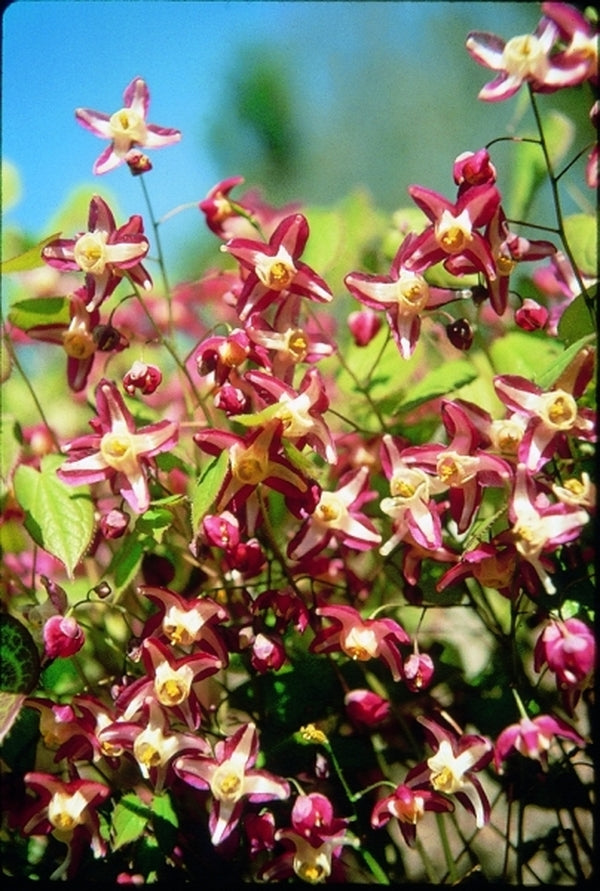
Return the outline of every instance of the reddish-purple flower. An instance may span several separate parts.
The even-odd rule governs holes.
[[[364,466],[343,476],[334,492],[322,490],[317,504],[312,513],[304,519],[303,524],[288,545],[288,555],[295,560],[314,556],[335,541],[354,550],[367,550],[381,544],[381,539],[372,522],[360,509],[365,502],[375,497],[375,493],[368,490],[368,468]]]
[[[221,247],[235,257],[248,274],[238,301],[237,307],[240,320],[245,321],[252,312],[260,311],[274,302],[281,302],[288,295],[302,296],[318,302],[331,302],[332,294],[327,284],[309,267],[299,259],[305,247],[309,234],[308,221],[300,213],[287,216],[278,226],[267,243],[241,238],[233,238]]]
[[[175,422],[164,420],[137,430],[133,419],[114,383],[103,378],[96,389],[96,403],[98,416],[90,422],[94,432],[72,440],[67,447],[69,456],[57,472],[61,480],[71,485],[90,484],[110,479],[114,490],[119,491],[136,514],[144,513],[149,505],[148,471],[153,465],[152,456],[173,448],[178,439],[178,426]]]
[[[569,725],[563,720],[547,715],[541,715],[532,719],[524,715],[519,722],[505,728],[500,734],[496,741],[494,755],[494,763],[497,771],[502,773],[502,764],[513,750],[529,758],[540,761],[545,770],[548,765],[548,751],[555,738],[559,737],[570,740],[580,746],[585,746],[585,740]]]
[[[319,607],[316,611],[317,615],[330,620],[332,624],[319,630],[309,648],[316,653],[328,653],[334,651],[341,651],[355,661],[368,661],[372,659],[381,659],[390,670],[394,681],[402,679],[403,659],[398,645],[410,643],[409,635],[396,621],[387,618],[379,619],[364,619],[354,607],[343,605]]]
[[[291,794],[288,782],[265,771],[253,768],[259,753],[258,737],[254,723],[243,724],[231,737],[217,743],[214,748],[214,757],[198,755],[183,755],[177,759],[174,766],[176,774],[186,783],[194,788],[210,790],[212,797],[212,804],[209,820],[209,827],[212,843],[217,846],[227,839],[239,821],[246,797],[249,801],[262,802],[274,799],[285,799]]]
[[[146,122],[150,99],[148,87],[142,78],[136,76],[126,88],[123,95],[124,106],[111,115],[85,108],[76,109],[75,116],[79,123],[100,138],[111,140],[111,144],[103,151],[93,166],[93,172],[98,175],[106,173],[125,162],[130,151],[133,147],[157,148],[178,142],[181,138],[180,130],[152,125]]]
[[[152,280],[140,261],[148,254],[149,244],[143,230],[142,216],[134,215],[122,226],[117,228],[113,214],[108,205],[99,195],[91,198],[88,219],[88,231],[70,239],[59,238],[52,241],[42,249],[42,258],[46,263],[63,271],[80,271],[85,273],[87,296],[87,309],[90,313],[111,295],[124,276],[146,290],[152,288]]]
[[[438,792],[424,789],[413,789],[406,782],[397,786],[392,794],[380,799],[373,808],[371,816],[371,824],[374,829],[379,829],[388,823],[392,817],[398,820],[400,830],[407,844],[411,846],[415,844],[417,826],[427,811],[442,812],[454,811],[454,806],[451,800]]]
[[[534,650],[534,669],[539,672],[546,665],[554,673],[568,710],[571,715],[584,688],[592,684],[592,678],[596,661],[596,645],[593,631],[583,622],[575,617],[565,620],[551,619],[536,642]]]
[[[589,61],[576,54],[569,56],[565,53],[551,55],[560,31],[557,26],[549,17],[543,17],[532,34],[518,35],[507,41],[493,34],[484,32],[470,32],[465,47],[476,62],[499,73],[494,79],[480,90],[478,98],[485,101],[501,101],[514,95],[524,83],[528,83],[535,92],[549,92],[579,83],[589,75]],[[556,3],[551,6],[565,5]]]
[[[423,764],[418,765],[409,772],[407,784],[413,788],[418,788],[431,786],[437,792],[447,795],[453,795],[476,817],[476,824],[479,829],[488,822],[491,811],[490,803],[478,778],[474,775],[488,765],[493,756],[493,747],[490,740],[481,735],[463,734],[446,727],[434,720],[421,716],[417,719],[424,727],[429,741],[435,753]]]
[[[67,858],[51,878],[64,877],[64,873],[69,874],[71,868],[76,866],[76,855],[90,846],[96,859],[106,853],[106,844],[101,837],[97,809],[110,795],[109,787],[100,782],[84,779],[65,781],[48,773],[38,772],[28,772],[24,778],[26,784],[37,796],[36,801],[28,804],[23,816],[22,831],[25,836],[51,834],[58,840],[70,846]]]
[[[441,261],[464,259],[485,276],[488,281],[494,281],[496,277],[496,267],[489,239],[476,230],[490,222],[500,203],[500,193],[494,184],[487,183],[467,189],[462,193],[454,204],[435,191],[416,185],[410,186],[408,190],[413,200],[431,221],[431,225],[415,238],[405,262],[407,268],[417,271],[422,271]]]
[[[385,310],[389,326],[399,351],[403,358],[408,359],[413,353],[419,337],[421,326],[421,313],[465,296],[471,296],[469,291],[464,292],[430,286],[420,271],[413,270],[410,264],[414,258],[419,237],[409,234],[402,243],[394,258],[388,275],[372,275],[355,272],[348,273],[344,280],[346,287],[355,298],[368,307],[375,310]]]

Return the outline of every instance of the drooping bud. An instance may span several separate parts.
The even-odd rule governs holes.
[[[462,351],[468,351],[472,345],[473,339],[473,332],[469,323],[466,319],[462,318],[451,323],[446,326],[446,332],[449,340],[453,346]]]

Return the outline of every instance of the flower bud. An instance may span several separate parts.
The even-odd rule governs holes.
[[[353,337],[356,345],[361,347],[368,345],[380,330],[382,323],[380,316],[370,308],[350,313],[347,320],[348,326]]]
[[[448,338],[453,346],[462,351],[467,351],[471,347],[473,339],[473,331],[467,319],[461,318],[446,326],[446,331]]]
[[[277,670],[282,666],[285,661],[286,657],[285,649],[281,640],[274,637],[265,635],[262,632],[256,635],[252,644],[251,666],[257,671],[263,673],[269,670]]]
[[[563,621],[555,620],[549,622],[536,644],[534,652],[534,667],[538,672],[545,663],[556,675],[560,686],[571,686],[579,683],[590,675],[594,667],[596,651],[594,634],[589,627],[579,619],[571,618]]]
[[[140,361],[136,360],[128,372],[124,375],[122,383],[125,390],[129,395],[134,395],[136,388],[144,395],[150,395],[155,392],[162,381],[162,374],[159,368],[154,365],[149,365]]]
[[[56,615],[48,619],[43,628],[43,636],[46,655],[51,658],[59,657],[63,658],[71,656],[78,652],[85,642],[85,634],[74,618]]]
[[[463,153],[456,158],[453,167],[453,176],[456,184],[463,187],[495,182],[497,177],[496,169],[491,162],[487,149],[483,148],[475,152],[468,151]]]
[[[347,716],[358,729],[367,730],[374,728],[386,721],[390,714],[390,704],[388,700],[367,689],[357,689],[346,694],[344,702]]]
[[[120,351],[128,346],[128,341],[118,330],[111,325],[101,324],[94,327],[92,335],[98,350],[105,351]]]
[[[214,403],[215,407],[224,411],[228,414],[239,414],[245,412],[248,406],[248,399],[241,389],[235,387],[229,384],[224,384],[217,393],[214,398]]]
[[[101,516],[100,523],[100,530],[105,539],[109,540],[118,539],[126,532],[129,522],[129,516],[124,512],[118,509],[114,509]]]
[[[430,655],[414,652],[404,663],[404,680],[408,689],[414,692],[418,692],[427,688],[431,682],[434,671],[434,665]]]
[[[526,331],[532,331],[544,328],[548,320],[549,314],[547,309],[532,299],[526,298],[520,307],[515,311],[515,321],[518,326]]]
[[[153,165],[147,155],[146,155],[137,149],[133,148],[125,155],[125,161],[129,168],[133,176],[138,176],[151,170]]]

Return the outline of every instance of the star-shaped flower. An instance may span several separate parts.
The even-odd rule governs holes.
[[[181,131],[147,123],[146,119],[150,100],[150,93],[144,80],[140,77],[135,77],[125,89],[123,97],[124,106],[111,115],[86,108],[77,108],[75,114],[76,118],[80,124],[100,138],[112,140],[110,144],[94,163],[93,172],[98,175],[109,172],[125,162],[129,151],[134,147],[157,148],[178,142],[181,138]]]
[[[145,512],[149,506],[148,469],[153,466],[152,458],[157,454],[172,449],[178,440],[178,426],[176,422],[165,420],[137,429],[134,420],[115,385],[106,379],[101,379],[96,390],[96,403],[98,416],[90,422],[94,432],[74,439],[67,446],[69,457],[57,472],[62,481],[74,486],[93,483],[110,479],[114,489],[120,492],[134,512],[140,514]]]

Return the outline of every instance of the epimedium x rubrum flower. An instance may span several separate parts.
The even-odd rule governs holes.
[[[88,232],[80,234],[71,239],[59,238],[52,241],[43,248],[41,256],[46,263],[63,271],[79,271],[85,273],[85,285],[87,293],[87,311],[92,312],[114,291],[124,276],[147,291],[152,288],[152,280],[140,261],[148,254],[149,243],[144,233],[142,217],[138,215],[131,216],[127,223],[117,228],[113,213],[106,202],[98,195],[94,195],[90,202],[88,221]]]
[[[123,107],[111,115],[86,108],[78,108],[75,113],[76,118],[80,124],[100,138],[112,140],[110,144],[94,163],[93,172],[98,175],[106,173],[126,162],[129,151],[134,147],[156,148],[176,143],[182,138],[179,130],[157,126],[146,122],[150,99],[150,93],[144,80],[140,77],[135,77],[126,88],[123,95]]]
[[[258,802],[288,798],[290,794],[289,784],[284,780],[264,770],[253,768],[260,750],[255,724],[249,723],[239,727],[233,735],[216,743],[213,757],[198,755],[182,755],[175,761],[174,768],[177,775],[186,783],[194,788],[211,790],[212,804],[209,820],[209,829],[213,845],[219,845],[231,834],[240,819],[245,799]]]
[[[409,359],[413,353],[419,337],[421,326],[421,314],[426,311],[470,295],[470,291],[454,291],[450,289],[430,286],[420,272],[407,268],[414,254],[417,237],[412,232],[404,239],[395,256],[388,275],[370,275],[352,271],[344,279],[346,287],[355,298],[368,307],[375,310],[385,310],[390,329],[401,356],[405,359]]]
[[[272,303],[280,303],[290,296],[303,297],[322,303],[331,301],[332,293],[325,281],[313,270],[299,259],[305,248],[309,235],[308,221],[301,213],[287,216],[278,226],[267,243],[243,238],[234,238],[222,245],[222,250],[231,254],[248,273],[237,306],[240,321],[245,321],[251,313],[261,311]]]
[[[178,425],[173,421],[165,420],[137,429],[133,418],[114,383],[106,379],[101,379],[96,390],[97,417],[90,422],[94,432],[74,439],[67,446],[68,458],[57,472],[62,481],[75,486],[110,480],[114,490],[119,491],[134,512],[140,514],[146,511],[150,502],[148,471],[153,465],[152,458],[157,454],[172,449],[178,441]]]

